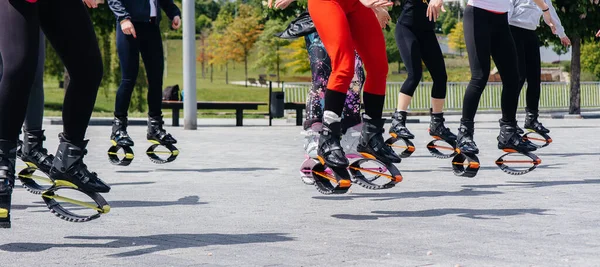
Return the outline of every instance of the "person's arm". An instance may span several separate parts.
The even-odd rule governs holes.
[[[127,11],[121,0],[108,0],[108,3],[109,7],[114,14],[117,18],[118,22],[120,22],[126,19],[130,19],[132,17],[131,16]]]
[[[173,20],[178,16],[181,17],[181,12],[179,8],[174,4],[173,0],[159,0],[160,2],[161,7],[165,12],[170,19]]]
[[[284,9],[288,7],[291,3],[295,1],[296,0],[276,0],[275,3],[274,7],[280,9]],[[271,8],[273,7],[273,0],[268,0],[268,7]]]
[[[556,30],[556,34],[561,38],[567,37],[567,36],[559,18],[554,7],[553,6],[551,0],[545,0],[549,8],[549,11]]]
[[[548,12],[550,8],[549,7],[544,0],[533,0],[543,12],[543,16],[544,20],[548,26],[553,27],[554,27],[554,23],[552,17],[551,17],[549,12]]]

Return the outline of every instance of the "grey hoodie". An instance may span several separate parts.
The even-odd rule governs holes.
[[[541,18],[543,14],[542,10],[536,5],[534,1],[530,0],[510,0],[511,4],[508,16],[510,25],[530,30],[536,30],[539,24]],[[561,38],[566,36],[564,29],[558,16],[552,4],[552,0],[544,0],[550,9],[549,11],[552,18],[555,24],[556,30],[557,35]]]

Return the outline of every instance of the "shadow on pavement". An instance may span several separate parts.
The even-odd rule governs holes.
[[[461,187],[472,188],[476,188],[480,189],[489,188],[513,187],[536,188],[554,186],[577,185],[596,184],[600,184],[600,179],[585,179],[583,180],[570,180],[542,181],[510,181],[504,184],[477,185],[464,185]]]
[[[232,245],[258,243],[269,243],[289,241],[295,240],[281,233],[257,233],[255,234],[162,234],[146,236],[73,236],[64,237],[67,239],[84,241],[87,243],[66,243],[62,240],[54,244],[50,243],[11,243],[0,245],[0,250],[10,252],[39,252],[51,249],[63,248],[72,251],[72,248],[105,248],[109,249],[120,248],[125,249],[151,246],[147,248],[140,248],[130,251],[107,255],[110,257],[129,257],[176,249],[195,248],[216,245]],[[97,240],[97,243],[88,243],[90,240]]]
[[[239,168],[216,168],[194,169],[167,169],[145,170],[129,170],[115,171],[118,173],[140,173],[161,172],[199,172],[203,173],[216,172],[240,172],[261,171],[265,171],[278,170],[277,168],[273,168],[251,167],[243,167]]]
[[[354,193],[342,196],[330,196],[332,197],[324,196],[317,196],[313,197],[314,199],[325,200],[351,200],[355,199],[368,198],[374,201],[384,201],[397,199],[418,198],[448,197],[458,197],[490,195],[494,195],[503,194],[502,192],[494,191],[481,191],[470,189],[463,189],[459,191],[418,191],[412,192],[380,193]]]
[[[372,211],[373,215],[365,215],[337,214],[331,216],[338,219],[355,220],[374,220],[386,218],[437,217],[451,215],[472,219],[498,219],[502,217],[524,215],[550,215],[544,213],[548,211],[547,209],[459,209],[451,208],[449,209],[433,209],[417,211]]]
[[[549,156],[564,157],[568,157],[587,156],[600,156],[600,153],[596,152],[585,152],[577,153],[579,152],[575,152],[571,153],[542,153],[536,154],[541,157],[544,156]]]
[[[112,209],[117,208],[127,208],[150,207],[180,206],[193,205],[199,205],[208,204],[208,202],[200,202],[198,196],[187,196],[174,201],[139,201],[135,200],[115,201],[108,201]],[[12,208],[14,210],[25,210],[29,208],[44,208],[44,210],[37,210],[31,212],[48,212],[48,211],[44,202],[40,201],[38,202],[34,202],[35,205],[13,205]],[[72,210],[78,210],[76,209],[69,209]]]

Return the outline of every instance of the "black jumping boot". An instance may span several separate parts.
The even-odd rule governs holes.
[[[111,188],[99,178],[95,172],[90,172],[87,167],[83,162],[83,157],[87,152],[86,147],[88,143],[88,140],[83,140],[79,142],[73,142],[67,139],[64,134],[60,133],[59,136],[60,143],[53,162],[53,165],[50,171],[50,178],[54,180],[61,180],[69,182],[73,184],[83,191],[90,192],[106,193],[110,191]]]
[[[388,144],[385,143],[382,135],[385,131],[384,127],[385,119],[372,119],[365,115],[363,117],[363,127],[359,144],[357,148],[358,152],[370,154],[380,161],[387,164],[394,163],[400,163],[401,159]]]
[[[460,126],[458,130],[457,143],[457,149],[459,149],[461,153],[479,154],[479,150],[473,138],[474,130],[474,121],[469,121],[461,120]]]
[[[327,166],[334,168],[347,168],[349,164],[349,160],[346,157],[342,147],[340,143],[341,137],[341,122],[337,122],[329,123],[324,122],[320,133],[319,142],[317,153],[319,158],[324,161]]]
[[[525,121],[524,128],[531,130],[532,130],[538,133],[542,133],[546,134],[550,132],[550,130],[549,130],[542,125],[543,124],[538,121],[539,114],[537,110],[533,111],[535,110],[526,109],[526,117]]]
[[[407,112],[403,111],[396,111],[392,116],[392,124],[389,130],[390,135],[395,138],[399,138],[414,139],[415,137],[408,129],[406,126],[407,114]]]
[[[449,128],[444,125],[445,120],[442,113],[430,113],[431,118],[430,122],[429,133],[431,136],[438,137],[450,144],[454,145],[456,144],[457,136],[451,132]]]
[[[43,147],[43,141],[47,140],[44,134],[44,130],[34,130],[30,131],[24,131],[24,140],[22,145],[21,154],[19,155],[21,160],[27,163],[33,164],[41,171],[48,174],[52,166],[52,163],[54,159],[54,155],[48,154],[48,150]]]
[[[134,143],[130,136],[127,134],[128,118],[126,117],[115,117],[113,121],[112,127],[111,140],[113,143],[113,145],[117,145],[122,147],[125,146],[134,146]]]
[[[11,200],[15,177],[15,173],[16,147],[17,147],[16,143],[2,140],[0,143],[0,228],[10,228],[11,226],[10,214],[11,206]]]
[[[169,135],[163,128],[164,121],[162,120],[162,116],[156,116],[152,117],[149,117],[148,122],[147,140],[157,142],[163,145],[168,144],[176,144],[177,140],[172,137],[170,133]]]
[[[500,119],[500,133],[497,138],[498,142],[498,149],[508,149],[515,150],[518,152],[525,153],[537,150],[537,147],[530,142],[523,140],[522,136],[517,133],[516,125],[517,123],[516,121],[508,122]]]

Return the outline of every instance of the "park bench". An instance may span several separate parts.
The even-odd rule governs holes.
[[[261,87],[264,86],[262,85],[268,86],[268,82],[266,78],[268,76],[265,74],[260,74],[259,77],[258,81]]]
[[[267,105],[267,103],[259,102],[197,102],[197,110],[206,109],[236,110],[236,126],[243,126],[243,110],[257,110],[259,105]],[[172,126],[179,126],[179,112],[183,107],[183,101],[162,101],[162,109],[172,109]]]
[[[254,78],[248,78],[248,82],[251,84],[256,85],[258,85],[257,80]]]
[[[289,110],[296,110],[296,125],[298,126],[302,126],[303,122],[303,112],[305,108],[306,110],[306,103],[298,102],[288,102],[284,103],[284,109]]]

